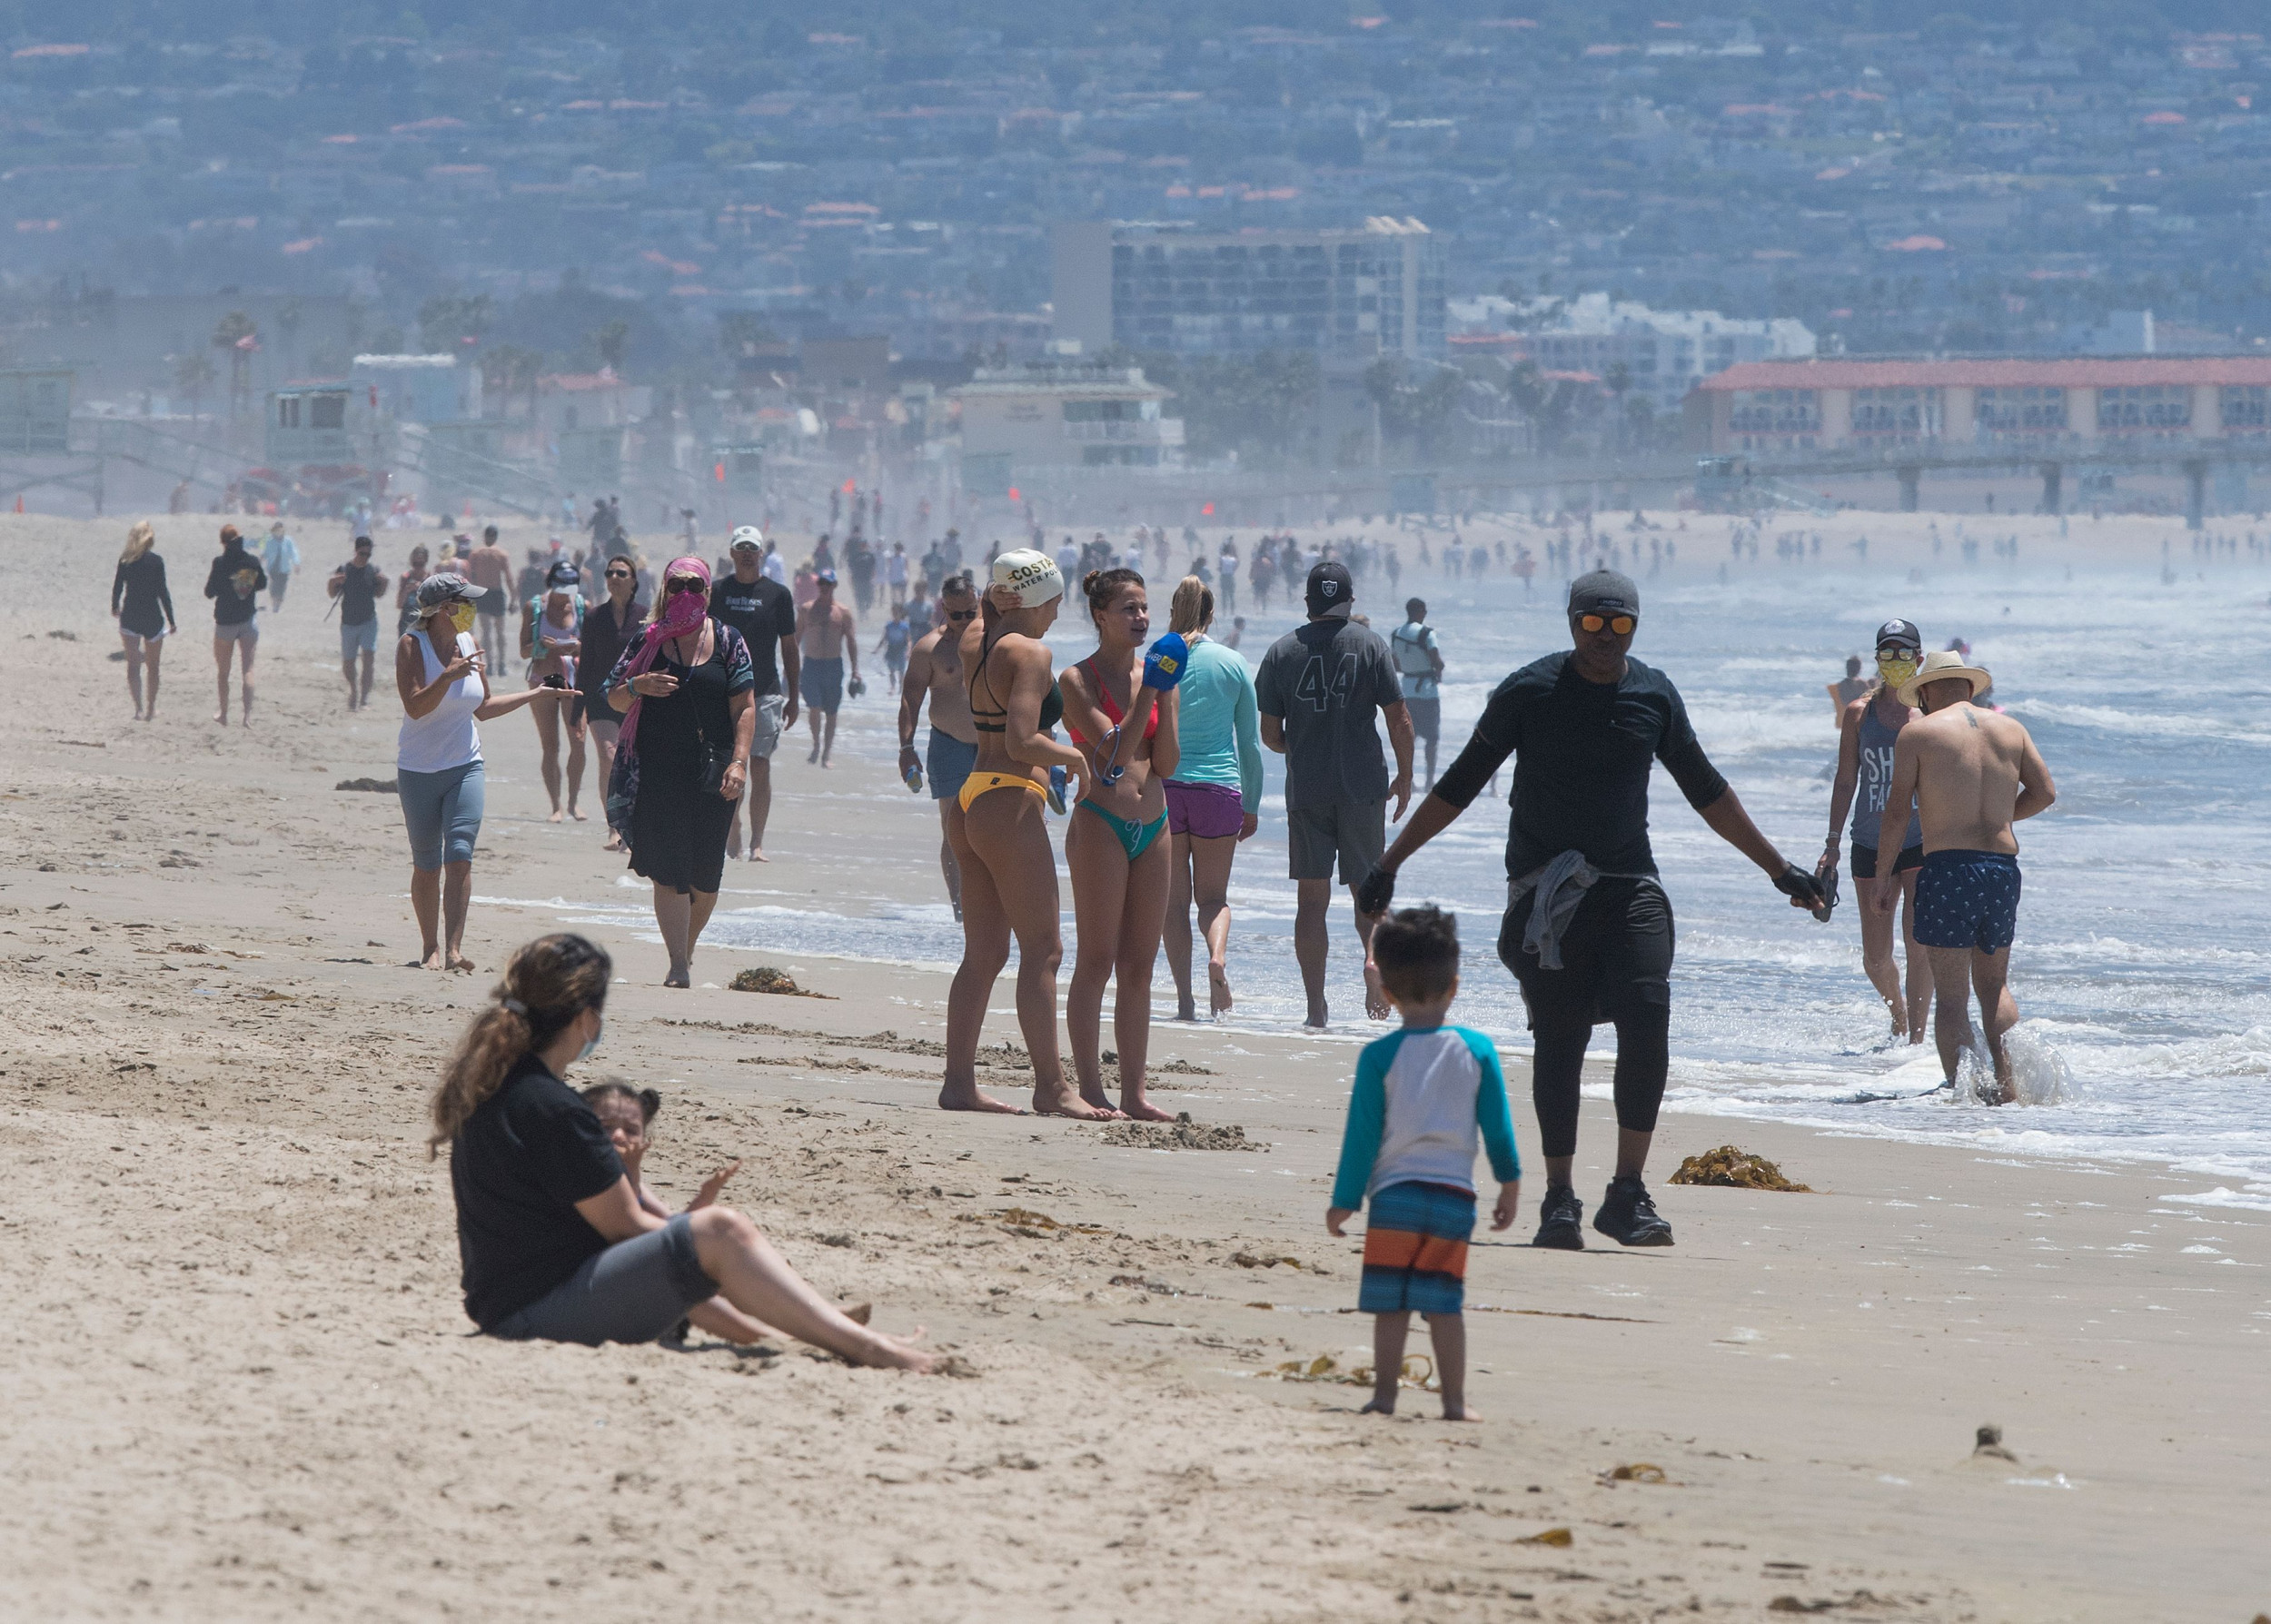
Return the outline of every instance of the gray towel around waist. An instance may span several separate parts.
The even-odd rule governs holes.
[[[1558,943],[1590,887],[1602,878],[1619,878],[1657,881],[1655,875],[1607,873],[1594,869],[1580,851],[1572,849],[1563,851],[1543,866],[1508,883],[1507,906],[1510,911],[1534,890],[1538,895],[1524,930],[1523,949],[1538,957],[1542,968],[1558,970],[1563,967]]]

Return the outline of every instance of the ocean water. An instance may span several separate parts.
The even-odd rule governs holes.
[[[1790,858],[1810,866],[1822,846],[1837,732],[1824,688],[1890,615],[1915,619],[1933,648],[1961,635],[1997,678],[1995,698],[2031,729],[2060,790],[2057,807],[2019,828],[2026,886],[2012,972],[2034,1104],[1998,1109],[1919,1097],[1939,1081],[1934,1050],[1889,1045],[1882,1009],[1861,971],[1852,885],[1828,925],[1790,908],[1758,871],[1711,833],[1659,771],[1651,817],[1653,844],[1678,921],[1669,1108],[1831,1125],[1860,1134],[1988,1147],[1996,1154],[2163,1160],[2205,1176],[2197,1204],[2271,1207],[2271,569],[2241,560],[2165,584],[2157,555],[2129,567],[1953,559],[1942,566],[1745,565],[1723,583],[1711,559],[1642,584],[1645,614],[1635,652],[1681,686],[1702,743],[1761,827]],[[781,960],[830,954],[952,968],[961,938],[946,905],[895,902],[908,873],[936,876],[935,817],[895,780],[888,724],[848,716],[835,795],[906,808],[907,841],[848,853],[841,890],[825,902],[768,893],[738,866],[708,939]],[[1503,575],[1456,583],[1408,569],[1394,597],[1426,595],[1445,651],[1444,766],[1503,673],[1565,643],[1557,584],[1541,577],[1532,596]],[[1504,802],[1483,798],[1403,870],[1398,900],[1436,899],[1460,912],[1468,956],[1457,1017],[1527,1053],[1520,1000],[1493,950],[1503,895]],[[1290,1032],[1302,1017],[1274,756],[1262,832],[1242,848],[1231,891],[1235,1029]],[[1344,892],[1334,917],[1334,1035],[1353,1044],[1369,1037]],[[644,917],[643,887],[560,902],[570,913]],[[1249,618],[1249,659],[1294,619],[1283,601]],[[1401,619],[1377,575],[1358,594],[1382,632]],[[1174,1013],[1164,959],[1155,985],[1161,1024]],[[1066,632],[1055,639],[1067,660],[1091,646]],[[1076,933],[1066,887],[1067,965]]]

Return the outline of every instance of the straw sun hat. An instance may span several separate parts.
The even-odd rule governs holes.
[[[1967,680],[1973,698],[1992,684],[1991,677],[1986,669],[1968,665],[1963,655],[1952,650],[1930,652],[1925,655],[1914,676],[1897,690],[1897,697],[1902,704],[1913,707],[1919,705],[1921,689],[1929,683],[1959,678]]]

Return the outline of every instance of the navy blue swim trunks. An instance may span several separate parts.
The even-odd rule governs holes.
[[[1914,934],[1918,942],[1929,947],[1968,949],[1991,954],[2007,949],[2014,941],[2022,876],[2015,856],[1978,850],[1941,850],[1926,855],[1916,883]]]

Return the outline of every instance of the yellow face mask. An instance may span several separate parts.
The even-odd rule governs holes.
[[[475,625],[476,610],[472,605],[461,601],[451,604],[447,612],[447,617],[457,634],[470,633]]]
[[[1915,675],[1919,668],[1918,660],[1913,655],[1905,653],[1896,657],[1889,658],[1880,654],[1877,659],[1877,668],[1887,685],[1896,689],[1909,681]]]

